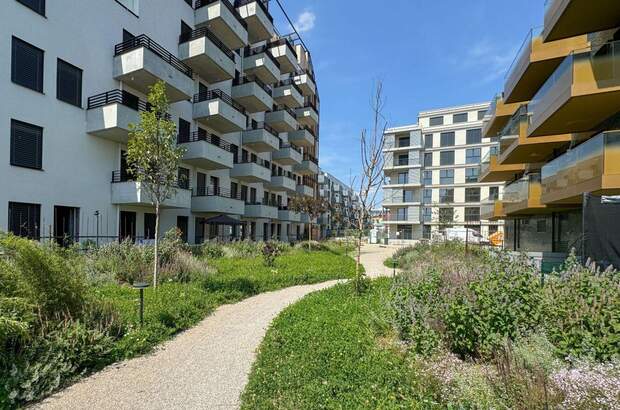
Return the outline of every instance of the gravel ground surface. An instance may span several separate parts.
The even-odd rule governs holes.
[[[239,407],[239,398],[248,380],[248,376],[258,348],[270,323],[283,309],[312,292],[333,286],[341,281],[331,281],[319,284],[299,286],[262,294],[232,305],[222,306],[198,325],[166,343],[152,354],[113,365],[54,395],[33,407],[39,409],[234,409]],[[369,277],[375,277],[392,274],[391,270],[383,265],[383,261],[392,254],[394,248],[367,245],[363,249],[362,262]]]

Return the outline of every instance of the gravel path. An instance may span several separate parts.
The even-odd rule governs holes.
[[[239,407],[239,397],[247,382],[256,351],[262,340],[270,323],[283,309],[312,292],[330,287],[342,281],[329,281],[321,284],[298,286],[259,295],[235,304],[222,306],[198,325],[166,343],[152,354],[113,365],[54,395],[34,407],[42,409],[209,409],[235,409]],[[382,263],[394,250],[368,244],[363,249],[362,261],[369,276],[374,277],[392,273]]]

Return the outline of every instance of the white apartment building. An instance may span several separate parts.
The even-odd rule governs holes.
[[[383,206],[386,211],[384,223],[388,228],[390,243],[403,243],[424,238],[428,239],[446,227],[468,227],[481,233],[484,237],[503,228],[501,223],[481,220],[481,208],[488,205],[501,196],[502,188],[500,184],[478,182],[479,167],[483,159],[498,143],[482,136],[482,127],[489,103],[446,108],[421,112],[416,124],[388,129],[385,134],[384,159],[384,187]]]
[[[5,101],[0,106],[0,125],[7,137],[0,140],[0,152],[7,154],[0,163],[0,230],[34,238],[49,237],[79,239],[153,238],[155,225],[153,209],[140,186],[128,174],[125,156],[130,124],[139,122],[139,112],[148,109],[146,98],[149,87],[159,80],[166,82],[172,120],[177,124],[178,142],[186,148],[176,195],[165,203],[162,218],[162,232],[178,226],[190,244],[212,238],[239,238],[292,240],[302,236],[307,216],[288,211],[287,204],[293,195],[316,195],[319,116],[319,100],[310,53],[297,35],[279,36],[266,0],[28,0],[4,0],[0,20],[0,93]]]
[[[331,237],[344,235],[346,229],[354,228],[358,210],[360,205],[358,196],[351,186],[342,182],[342,181],[333,175],[321,169],[318,176],[319,192],[319,196],[329,203],[334,211],[325,213],[320,217],[321,233],[322,237]]]

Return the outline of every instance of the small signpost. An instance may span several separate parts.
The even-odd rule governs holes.
[[[135,282],[133,285],[134,288],[139,290],[140,292],[140,308],[139,312],[140,318],[140,323],[142,327],[144,323],[144,290],[149,287],[149,284],[145,282]]]

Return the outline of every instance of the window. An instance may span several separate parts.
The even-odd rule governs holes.
[[[423,239],[427,239],[430,240],[431,238],[431,226],[429,225],[423,225]]]
[[[489,200],[495,200],[499,199],[499,187],[489,187]]]
[[[248,196],[248,186],[244,185],[242,185],[241,188],[241,200],[247,202]]]
[[[439,222],[443,224],[449,223],[453,222],[454,218],[454,209],[452,208],[439,208],[438,213]]]
[[[449,184],[453,184],[454,182],[454,170],[452,169],[448,169],[446,170],[440,170],[440,184],[442,185]]]
[[[444,121],[443,116],[439,116],[435,117],[431,117],[429,120],[429,126],[439,126],[444,124]]]
[[[455,144],[455,133],[453,132],[444,132],[446,133],[441,133],[440,138],[440,146],[443,147],[447,147],[454,146]]]
[[[424,223],[425,222],[431,222],[432,220],[432,208],[426,207],[424,208],[423,209],[423,215],[422,215]]]
[[[118,3],[132,13],[137,16],[139,15],[139,0],[116,0],[117,4]]]
[[[398,184],[407,184],[408,182],[408,173],[404,172],[406,173],[399,173],[398,176]]]
[[[455,154],[454,151],[442,151],[440,154],[440,165],[444,166],[445,165],[454,165],[455,161],[454,156],[455,158]]]
[[[476,129],[470,129],[466,131],[466,144],[477,144],[481,143],[482,135],[482,130],[478,128]]]
[[[177,229],[180,231],[181,235],[181,239],[185,242],[189,241],[188,240],[188,235],[189,217],[187,216],[177,216]]]
[[[431,167],[429,166],[433,166],[433,154],[431,153],[424,153],[424,166]]]
[[[466,207],[465,210],[465,222],[479,222],[480,220],[480,208],[478,207]]]
[[[407,154],[400,154],[397,156],[397,160],[395,165],[400,166],[407,166],[409,162],[409,155]]]
[[[151,213],[145,213],[144,216],[144,239],[151,240],[155,239],[155,231],[156,219],[156,215]]]
[[[489,150],[490,154],[490,156],[496,156],[498,154],[499,148],[498,146],[491,146]]]
[[[486,115],[487,111],[488,110],[479,110],[477,114],[477,119],[479,120],[483,120]]]
[[[481,149],[479,148],[474,148],[470,149],[466,149],[466,164],[479,164],[481,161]]]
[[[425,148],[432,148],[433,146],[433,134],[426,134],[424,138]]]
[[[478,182],[479,170],[479,168],[466,168],[465,179],[467,184],[468,183],[474,183]]]
[[[42,142],[43,128],[15,120],[11,120],[10,165],[35,169],[42,169]]]
[[[423,184],[426,185],[432,185],[432,171],[423,171]]]
[[[397,229],[398,234],[399,232],[398,239],[405,240],[412,240],[413,238],[413,230],[412,226],[408,225],[399,225],[398,224]]]
[[[432,189],[424,189],[423,192],[423,202],[426,204],[432,203]]]
[[[404,190],[402,199],[404,203],[412,202],[416,202],[414,200],[414,192],[409,190]]]
[[[179,118],[179,122],[178,131],[179,142],[189,141],[190,140],[191,128],[191,123],[181,118]]]
[[[439,192],[439,202],[442,203],[450,203],[454,202],[454,189],[450,188],[451,189],[442,188]]]
[[[454,114],[453,117],[453,123],[463,123],[468,121],[468,113],[460,113],[458,114]]]
[[[185,168],[180,167],[178,170],[178,187],[182,189],[189,189],[190,183],[190,170]]]
[[[41,205],[37,204],[27,204],[19,202],[9,202],[9,221],[8,225],[9,231],[18,236],[33,239],[39,239],[41,234],[40,228],[41,224]]]
[[[37,13],[43,15],[41,16],[45,16],[45,0],[18,0],[18,2],[31,9]]]
[[[546,219],[538,219],[536,223],[536,232],[539,233],[543,233],[547,232],[547,228]]]
[[[44,51],[13,36],[12,41],[12,51],[11,78],[13,82],[20,85],[42,93],[43,87]]]
[[[400,221],[406,221],[407,219],[407,208],[397,208],[397,220]]]
[[[410,137],[400,137],[398,140],[398,147],[406,147],[410,146]]]
[[[465,191],[465,202],[480,202],[480,188],[466,188]]]
[[[82,70],[58,58],[57,63],[57,99],[79,107],[82,107]]]

